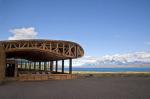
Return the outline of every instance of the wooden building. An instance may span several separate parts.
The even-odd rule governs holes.
[[[7,41],[0,41],[0,81],[4,81],[3,80],[8,77],[12,77],[23,80],[42,80],[52,78],[52,75],[54,75],[54,77],[62,79],[64,77],[71,77],[69,74],[72,74],[72,59],[75,59],[83,56],[84,55],[84,51],[82,47],[78,44],[73,42],[68,41],[54,40],[11,40]],[[70,68],[68,74],[64,70],[64,64],[65,60],[69,60],[69,64],[68,68]],[[58,66],[58,62],[61,62],[61,72],[60,69],[60,63]],[[67,76],[65,75],[66,74],[67,74]],[[59,69],[58,67],[59,65]]]

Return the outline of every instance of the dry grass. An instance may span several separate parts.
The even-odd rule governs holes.
[[[116,72],[118,73],[110,72],[79,72],[81,73],[76,73],[79,75],[85,77],[150,77],[150,72]]]

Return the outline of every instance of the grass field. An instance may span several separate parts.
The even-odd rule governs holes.
[[[72,73],[76,74],[87,77],[150,77],[150,72],[85,72],[79,71],[81,72],[74,72]]]

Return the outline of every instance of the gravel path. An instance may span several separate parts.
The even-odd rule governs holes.
[[[122,78],[94,78],[78,79],[74,80],[54,81],[50,81],[32,82],[17,82],[9,83],[0,86],[0,99],[150,99],[150,78],[148,77],[126,77]]]

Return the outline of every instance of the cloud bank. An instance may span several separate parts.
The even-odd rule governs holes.
[[[107,55],[99,57],[86,56],[82,58],[78,59],[75,60],[74,63],[75,66],[84,66],[82,67],[86,66],[90,67],[91,66],[105,66],[103,67],[110,66],[118,66],[118,65],[122,66],[133,65],[150,64],[150,52],[135,52],[135,53],[119,54],[111,55]]]
[[[22,27],[24,28],[19,28],[11,29],[9,32],[13,33],[11,34],[13,35],[8,38],[10,40],[14,40],[27,39],[36,39],[37,37],[38,32],[36,32],[34,27],[30,27],[26,28]]]

